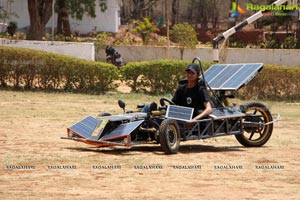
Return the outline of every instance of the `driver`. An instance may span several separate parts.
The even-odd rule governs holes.
[[[187,66],[185,70],[186,73],[187,83],[179,86],[176,91],[172,99],[172,100],[176,105],[194,108],[193,119],[191,120],[198,120],[203,118],[207,116],[212,113],[212,108],[209,99],[208,93],[206,87],[200,84],[198,80],[198,78],[200,74],[200,69],[198,65],[194,63],[192,63]]]
[[[198,78],[200,74],[200,69],[198,65],[193,63],[187,66],[185,70],[186,73],[187,83],[179,86],[176,91],[172,99],[172,100],[176,105],[194,108],[193,119],[191,120],[198,120],[203,118],[207,116],[212,113],[212,109],[211,105],[209,101],[209,98],[207,90],[204,86],[199,83]],[[151,106],[147,104],[142,110],[141,112],[149,112]],[[202,112],[198,111],[202,110]]]

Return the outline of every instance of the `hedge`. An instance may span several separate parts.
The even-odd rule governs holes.
[[[84,92],[102,92],[114,89],[116,88],[115,82],[121,78],[134,92],[142,90],[147,92],[156,94],[173,93],[178,85],[178,81],[185,77],[184,68],[192,61],[162,60],[128,63],[119,70],[115,66],[106,63],[89,61],[76,58],[38,51],[0,46],[0,86],[5,87],[11,86],[31,89],[36,88],[50,90],[48,89]],[[281,100],[297,101],[300,100],[300,67],[293,67],[270,65],[265,65],[262,71],[245,87],[238,91],[238,97],[248,99]],[[213,63],[203,63],[204,71]]]
[[[185,77],[185,68],[190,62],[186,61],[170,60],[155,60],[157,61],[139,62],[135,62],[129,63],[124,67],[121,68],[121,74],[124,80],[129,87],[134,91],[143,90],[152,93],[159,94],[166,93],[170,93],[174,92],[178,85],[178,81]],[[208,69],[209,63],[204,63],[203,65],[204,69]]]
[[[12,86],[16,88],[35,89],[48,89],[85,92],[93,91],[100,92],[110,90],[116,86],[112,83],[119,78],[117,68],[110,64],[85,60],[63,55],[59,55],[42,51],[38,51],[29,49],[15,48],[0,46],[0,83],[1,87]]]
[[[265,65],[262,70],[255,79],[251,81],[248,85],[239,91],[240,96],[243,98],[251,98],[269,100],[275,100],[300,101],[300,67],[279,66],[273,65]]]
[[[191,62],[185,61],[163,60],[157,60],[159,61],[137,62],[129,63],[121,69],[122,76],[127,85],[131,87],[132,91],[144,90],[149,92],[158,94],[165,93],[173,93],[178,85],[178,81],[185,77],[184,70],[186,65]],[[237,93],[240,98],[247,99],[280,100],[290,100],[288,101],[300,100],[300,67],[294,67],[270,65],[265,65],[263,69],[256,78],[255,78],[246,86],[240,90]],[[203,63],[204,70],[208,69],[213,63]]]

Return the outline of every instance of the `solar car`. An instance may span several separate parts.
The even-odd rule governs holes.
[[[91,116],[87,116],[67,128],[67,137],[62,137],[62,139],[67,139],[101,147],[113,147],[118,146],[131,147],[147,143],[155,143],[160,145],[162,150],[167,154],[172,154],[177,153],[180,149],[180,143],[186,141],[212,138],[216,137],[234,135],[240,144],[247,147],[260,147],[267,143],[271,136],[273,131],[273,123],[281,119],[279,114],[271,114],[266,105],[256,101],[249,102],[242,105],[229,105],[228,99],[234,97],[230,92],[238,90],[247,84],[260,72],[263,67],[262,63],[221,64],[212,65],[208,70],[204,72],[199,58],[196,58],[192,61],[199,64],[201,70],[200,83],[209,90],[213,111],[207,118],[196,121],[192,119],[193,108],[185,107],[176,105],[170,100],[166,98],[161,98],[159,104],[152,102],[148,112],[141,112],[144,105],[138,105],[135,111],[126,111],[125,104],[122,100],[118,101],[119,106],[124,110],[124,114],[115,115],[111,115],[107,113],[102,114],[96,117]],[[187,80],[182,80],[179,84],[184,84]],[[188,122],[191,126],[185,126]]]

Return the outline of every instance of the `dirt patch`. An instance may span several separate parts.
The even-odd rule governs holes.
[[[97,96],[73,94],[56,94],[0,91],[0,158],[1,164],[0,175],[0,198],[5,200],[14,199],[157,199],[245,199],[249,200],[272,199],[299,199],[300,189],[299,172],[300,168],[299,117],[300,108],[299,104],[289,104],[270,102],[266,103],[274,113],[280,112],[283,120],[275,125],[273,134],[269,142],[263,148],[246,148],[240,145],[233,136],[197,141],[181,142],[180,153],[173,155],[165,155],[157,144],[150,144],[134,147],[130,149],[122,148],[111,149],[106,147],[102,149],[68,140],[61,140],[60,136],[66,136],[66,128],[87,115],[95,116],[102,112],[121,113],[122,111],[117,105],[117,99],[121,98],[125,100],[128,108],[134,108],[136,104],[153,101],[158,101],[159,97],[154,97],[145,95],[117,93]]]

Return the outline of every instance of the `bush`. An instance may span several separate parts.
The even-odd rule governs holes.
[[[126,84],[131,87],[132,91],[137,92],[141,90],[156,94],[171,93],[173,94],[178,85],[179,80],[185,77],[184,69],[189,62],[187,61],[163,60],[157,60],[159,61],[141,62],[137,62],[129,63],[125,66],[121,68],[122,79],[125,80]],[[271,65],[265,65],[263,69],[254,80],[253,80],[245,87],[238,91],[239,97],[245,99],[283,100],[296,101],[300,99],[300,87],[299,83],[300,71],[300,67],[291,67]],[[208,69],[213,63],[203,63],[204,70]]]
[[[258,76],[245,87],[238,92],[242,98],[249,98],[253,99],[254,98],[258,99],[271,100],[281,100],[296,101],[300,99],[300,84],[299,86],[300,68],[298,67],[293,67],[270,65],[265,65],[263,69]]]
[[[171,40],[175,41],[177,43],[180,50],[181,56],[181,61],[183,58],[184,48],[196,48],[196,46],[198,43],[197,35],[195,30],[194,29],[191,25],[187,23],[182,23],[184,24],[176,24],[172,27],[171,32]]]
[[[136,24],[136,28],[135,26],[134,31],[140,34],[142,38],[142,40],[144,44],[148,44],[150,39],[150,34],[154,33],[158,30],[156,26],[155,25],[151,23],[150,19],[146,17],[146,18],[143,19],[143,21],[139,20],[136,20],[134,23]]]
[[[135,92],[142,90],[146,91],[150,93],[158,94],[169,93],[173,93],[178,85],[178,81],[185,77],[185,68],[190,62],[186,61],[166,60],[155,60],[157,61],[141,62],[135,62],[129,63],[125,66],[121,68],[121,74],[127,85],[131,87],[131,89]],[[207,69],[210,63],[204,63],[204,68]]]
[[[81,92],[103,92],[116,88],[115,81],[119,79],[120,75],[123,81],[135,92],[142,90],[154,94],[174,93],[178,85],[178,81],[186,76],[184,70],[189,61],[169,60],[160,60],[144,62],[132,62],[123,67],[119,70],[111,64],[84,60],[67,56],[26,49],[22,49],[0,46],[0,86],[5,87],[11,87],[29,89],[59,90]],[[299,82],[300,72],[300,67],[293,67],[270,65],[265,65],[262,70],[255,79],[250,82],[247,86],[238,91],[239,97],[247,99],[282,100],[296,101],[300,100],[300,86]],[[204,70],[208,69],[213,63],[203,63]]]
[[[0,86],[13,86],[17,88],[34,89],[32,88],[41,89],[48,89],[72,91],[87,92],[103,92],[115,88],[114,81],[118,79],[118,71],[116,67],[107,63],[96,62],[75,58],[68,56],[54,54],[41,51],[37,51],[28,49],[15,48],[0,46]]]

